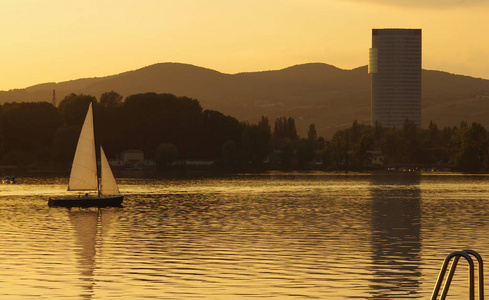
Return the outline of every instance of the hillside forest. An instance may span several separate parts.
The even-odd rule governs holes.
[[[262,116],[268,116],[272,124],[277,117],[285,116],[294,118],[297,131],[305,136],[311,123],[314,123],[319,136],[331,138],[337,130],[348,128],[355,119],[362,124],[370,124],[371,100],[371,79],[366,66],[356,68],[349,70],[322,63],[311,63],[293,66],[278,70],[232,74],[221,73],[215,70],[179,63],[158,63],[144,68],[104,77],[79,79],[56,83],[42,83],[26,88],[0,92],[0,104],[8,102],[51,102],[54,90],[58,101],[73,93],[98,96],[108,91],[115,91],[124,97],[146,92],[167,93],[197,99],[204,109],[215,110],[243,121],[254,123],[260,122]],[[489,129],[489,80],[430,70],[422,70],[422,128],[427,128],[431,119],[440,127],[457,126],[462,119],[470,123],[477,122]]]
[[[402,128],[396,129],[366,125],[353,121],[351,127],[338,131],[328,140],[318,136],[314,124],[310,124],[307,136],[299,137],[293,117],[281,117],[271,120],[264,116],[255,124],[240,122],[235,118],[213,110],[204,110],[198,100],[166,94],[148,93],[132,95],[124,98],[114,91],[101,94],[100,98],[84,94],[69,94],[56,107],[47,102],[11,102],[0,105],[0,164],[26,170],[66,170],[70,168],[80,130],[90,102],[94,104],[94,115],[97,141],[102,144],[109,159],[116,159],[124,150],[135,149],[143,151],[147,159],[155,160],[158,169],[169,169],[174,161],[197,160],[215,161],[215,167],[229,170],[258,169],[297,169],[358,170],[381,169],[391,167],[434,168],[448,168],[465,172],[479,172],[489,170],[489,133],[481,124],[461,122],[459,126],[440,128],[432,121],[426,129],[418,128],[407,120]]]

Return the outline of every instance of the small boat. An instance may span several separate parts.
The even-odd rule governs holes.
[[[2,181],[3,184],[16,184],[17,182],[16,178],[14,177],[16,176],[7,176],[9,175],[5,176],[3,180]]]
[[[73,191],[86,192],[83,196],[80,194],[76,196],[56,198],[49,198],[48,205],[58,207],[118,207],[122,206],[123,197],[120,193],[109,164],[102,147],[100,147],[101,168],[100,169],[100,178],[99,180],[96,155],[92,102],[90,103],[88,111],[80,134],[72,166],[68,187],[68,191]],[[97,196],[90,196],[90,192],[97,192]]]

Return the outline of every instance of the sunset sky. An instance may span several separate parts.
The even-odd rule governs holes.
[[[322,62],[346,69],[367,65],[372,28],[421,28],[423,32],[423,68],[489,79],[489,35],[488,31],[489,1],[485,0],[246,0],[239,1],[217,0],[7,0],[0,3],[1,48],[0,63],[0,90],[28,87],[38,83],[66,81],[79,78],[107,76],[161,62],[180,62],[213,69],[225,73],[271,70],[309,62]]]

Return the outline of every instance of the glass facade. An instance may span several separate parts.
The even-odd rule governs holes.
[[[419,128],[421,124],[421,65],[422,61],[421,38],[421,29],[372,29],[372,48],[370,49],[369,68],[369,72],[372,77],[372,125],[379,121],[384,127],[391,127],[402,128],[405,121],[408,120],[414,122]]]

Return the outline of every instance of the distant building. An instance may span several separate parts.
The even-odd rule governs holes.
[[[378,121],[386,127],[402,128],[405,120],[413,121],[419,128],[421,125],[421,80],[422,46],[422,33],[421,29],[372,29],[372,47],[369,54],[369,66],[368,71],[372,76],[371,104],[372,106],[372,126]]]
[[[139,150],[134,150],[130,149],[132,150],[126,150],[122,152],[122,156],[123,166],[126,167],[139,167],[143,165],[144,163],[144,152]]]
[[[122,152],[120,159],[118,157],[116,161],[111,162],[112,166],[122,167],[126,169],[132,169],[153,168],[157,166],[154,160],[150,160],[146,159],[143,151],[134,149],[130,149]]]

